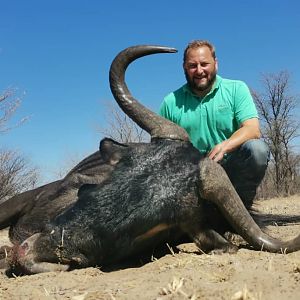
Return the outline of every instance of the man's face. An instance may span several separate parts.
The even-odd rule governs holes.
[[[194,93],[200,96],[206,95],[211,89],[215,80],[217,72],[217,60],[213,58],[210,49],[206,46],[195,49],[189,49],[186,56],[186,60],[183,66],[187,82]]]

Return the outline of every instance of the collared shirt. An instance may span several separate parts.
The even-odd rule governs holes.
[[[217,74],[216,80],[210,92],[202,98],[196,95],[192,92],[187,84],[183,85],[182,87],[166,96],[160,108],[159,114],[184,128],[190,136],[191,141],[195,147],[199,149],[201,153],[207,153],[216,145],[229,138],[240,126],[245,120],[258,117],[257,111],[251,94],[246,84],[243,81],[224,79]]]

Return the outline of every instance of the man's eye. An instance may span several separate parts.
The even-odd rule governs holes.
[[[193,69],[197,68],[197,64],[189,64],[188,67],[189,69]]]

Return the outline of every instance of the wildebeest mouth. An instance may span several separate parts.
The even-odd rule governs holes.
[[[152,139],[157,138],[171,139],[176,140],[189,141],[189,137],[187,133],[184,129],[172,122],[154,113],[145,107],[132,96],[125,82],[125,72],[129,64],[133,61],[144,56],[157,53],[173,53],[178,51],[174,48],[151,45],[140,45],[127,48],[119,53],[112,63],[109,76],[110,80],[110,87],[115,99],[123,111],[135,122],[142,128],[150,134]]]

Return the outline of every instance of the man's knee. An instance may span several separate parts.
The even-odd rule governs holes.
[[[270,153],[268,145],[263,141],[258,139],[253,139],[246,142],[242,145],[240,149],[241,155],[245,157],[245,158],[251,166],[251,167],[256,169],[257,170],[266,169],[268,164]]]
[[[269,159],[269,149],[266,143],[261,140],[255,139],[246,142],[233,154],[225,167],[225,169],[229,177],[246,207],[250,208],[253,203],[253,200],[256,194],[256,188],[260,183],[264,176],[266,171]]]

